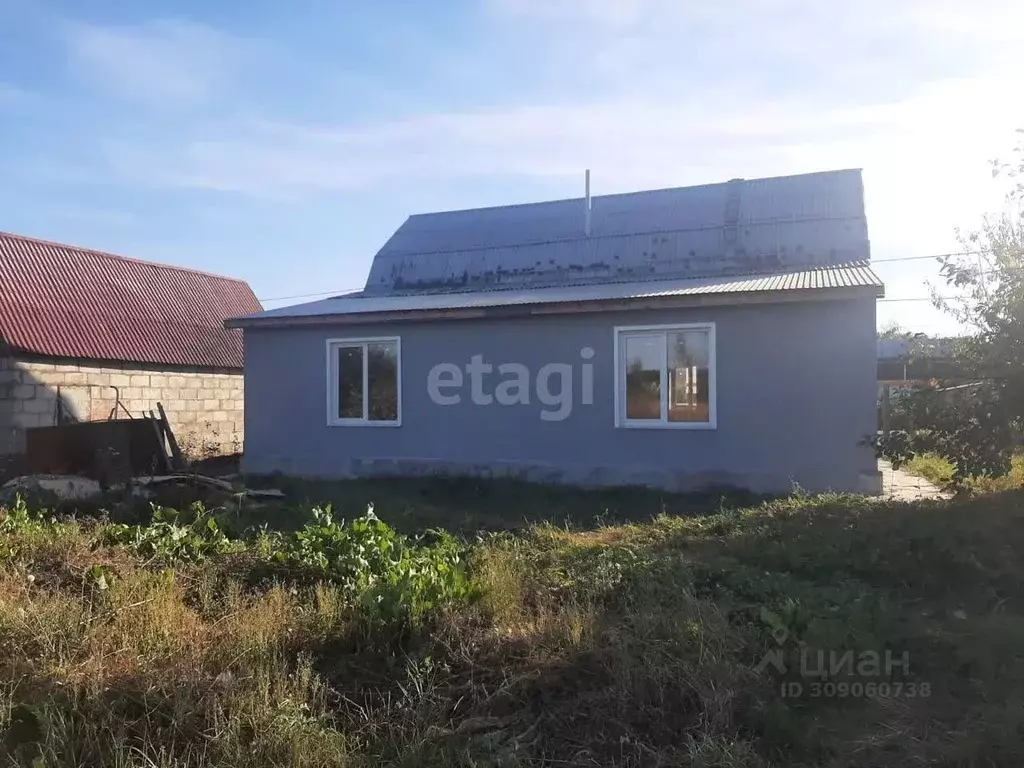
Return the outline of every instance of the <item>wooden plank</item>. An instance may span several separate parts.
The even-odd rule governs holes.
[[[179,470],[184,468],[184,461],[183,456],[170,425],[165,411],[161,403],[157,402],[157,407],[161,418],[164,431],[167,437],[167,441],[171,450],[171,454],[174,464],[173,468]]]
[[[154,412],[150,409],[149,414],[153,428],[157,438],[160,454],[164,464],[165,471],[171,471],[171,466],[170,459],[168,455],[163,432],[161,428],[159,419],[155,416]]]
[[[170,482],[184,482],[216,488],[230,493],[234,491],[234,486],[230,483],[221,479],[198,474],[188,473],[187,474],[180,473],[176,474],[151,476],[138,478],[135,480],[140,485],[148,485],[165,483]],[[282,492],[273,492],[272,496]]]

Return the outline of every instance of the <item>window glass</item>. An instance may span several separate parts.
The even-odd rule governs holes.
[[[706,422],[710,421],[709,404],[709,334],[704,331],[672,331],[667,333],[667,367],[669,396],[667,419],[673,422]]]
[[[627,419],[652,419],[657,420],[661,418],[661,373],[664,356],[664,334],[636,334],[625,337],[624,351],[625,387],[625,411]]]
[[[343,346],[338,348],[338,418],[347,419],[363,419],[363,346]]]
[[[627,426],[676,427],[685,428],[689,425],[714,428],[716,424],[713,359],[714,328],[709,324],[676,326],[621,328],[616,331],[619,350],[616,374],[617,396],[620,405],[616,417],[616,424]]]
[[[368,406],[368,418],[372,421],[394,421],[398,419],[398,353],[397,344],[393,342],[370,343],[367,348],[367,372],[369,401]]]

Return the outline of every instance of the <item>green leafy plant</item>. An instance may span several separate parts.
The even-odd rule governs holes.
[[[17,532],[22,529],[33,523],[34,519],[29,510],[28,506],[22,496],[18,494],[11,505],[0,509],[3,515],[0,519],[0,533],[12,533]]]
[[[58,525],[56,520],[45,508],[34,513],[23,496],[16,494],[12,503],[6,506],[0,505],[0,534],[21,533],[29,533],[41,531],[51,526]]]
[[[107,566],[100,564],[93,564],[88,570],[85,575],[86,584],[93,589],[100,592],[106,591],[113,583],[116,577],[112,569]]]
[[[340,585],[368,619],[389,623],[415,621],[447,604],[467,598],[473,589],[465,568],[464,545],[445,531],[430,531],[424,536],[411,541],[379,519],[370,505],[364,515],[348,522],[335,520],[330,506],[313,509],[313,521],[295,534],[293,539],[280,538],[272,557],[275,561],[304,569]]]
[[[431,530],[413,540],[400,534],[376,516],[371,505],[365,514],[349,521],[336,520],[329,506],[312,510],[312,520],[296,533],[284,534],[263,528],[247,539],[231,539],[213,514],[197,502],[184,514],[172,508],[151,505],[151,522],[145,525],[111,524],[97,527],[93,545],[121,547],[141,559],[164,566],[201,563],[213,556],[244,552],[256,560],[286,568],[288,577],[298,576],[309,582],[327,581],[337,586],[347,605],[358,609],[365,622],[394,628],[412,625],[452,604],[469,598],[475,591],[466,566],[466,544],[445,531]],[[58,523],[41,519],[19,498],[0,520],[0,533],[24,533],[37,528],[46,536]],[[86,584],[93,590],[106,591],[116,574],[102,565],[94,565],[85,575]],[[13,554],[18,543],[9,539],[3,543]]]
[[[116,524],[106,527],[102,538],[104,544],[124,547],[140,557],[168,563],[191,562],[201,562],[211,555],[225,553],[239,548],[239,544],[229,539],[215,518],[200,504],[196,503],[191,507],[192,522],[182,522],[180,513],[173,509],[152,505],[152,523],[144,526],[138,525]]]
[[[67,525],[60,522],[45,508],[34,511],[24,496],[16,494],[9,505],[0,505],[0,536],[4,536],[0,543],[0,559],[15,559],[32,547],[32,542],[41,543],[61,534],[67,530]]]

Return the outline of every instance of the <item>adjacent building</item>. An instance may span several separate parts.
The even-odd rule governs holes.
[[[262,309],[246,282],[187,269],[135,260],[97,251],[0,232],[0,459],[24,452],[25,429],[75,421],[142,416],[162,404],[183,448],[196,455],[240,450],[243,436],[243,346],[241,332],[224,329],[224,319]]]

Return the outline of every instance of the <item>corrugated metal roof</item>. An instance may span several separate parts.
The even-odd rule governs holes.
[[[597,301],[643,299],[721,294],[743,294],[822,289],[873,288],[880,293],[883,284],[866,261],[839,266],[765,275],[657,280],[520,289],[434,293],[416,293],[386,296],[360,293],[268,311],[236,320],[231,324],[243,326],[254,320],[272,323],[276,320],[402,312],[421,312],[435,310],[452,310],[539,304],[560,304]]]
[[[261,305],[245,282],[191,270],[130,259],[104,253],[0,232],[0,344],[25,353],[57,357],[218,368],[243,368],[242,334],[224,329],[224,319],[260,311]]]
[[[691,277],[791,270],[869,259],[870,255],[860,170],[844,170],[756,180],[736,180],[718,184],[592,197],[591,235],[584,235],[584,199],[577,199],[411,216],[377,253],[364,290],[379,294],[503,286],[530,286],[555,282],[566,285],[657,277]]]

